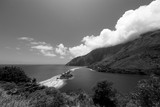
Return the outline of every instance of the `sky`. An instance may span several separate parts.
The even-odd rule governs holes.
[[[151,4],[152,0],[0,0],[0,64],[65,64],[73,58],[79,56],[84,55],[96,48],[107,46],[112,46],[132,39],[138,37],[129,35],[137,35],[144,32],[150,29],[154,29],[159,28],[160,24],[156,22],[160,21],[158,8],[160,5],[159,0],[156,0],[157,3],[152,3]],[[134,28],[129,27],[134,24]],[[155,19],[151,19],[152,15]]]

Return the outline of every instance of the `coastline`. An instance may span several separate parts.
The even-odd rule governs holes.
[[[68,79],[59,79],[61,75],[60,73],[59,75],[57,75],[49,79],[39,82],[39,84],[44,86],[51,87],[56,87],[54,88],[58,89],[62,87],[66,84],[66,80]],[[67,71],[66,72],[70,71],[73,72],[78,69],[83,68],[81,67],[78,67],[70,69]],[[71,79],[72,79],[72,78],[71,77]]]
[[[65,85],[65,80],[63,79],[58,79],[56,78],[60,78],[61,75],[57,75],[49,79],[39,82],[39,84],[44,86],[51,87],[56,87],[54,88],[58,89]]]

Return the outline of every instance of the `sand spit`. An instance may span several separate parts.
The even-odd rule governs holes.
[[[43,85],[49,87],[56,87],[54,88],[58,89],[64,86],[66,84],[65,80],[66,82],[66,79],[59,79],[61,75],[60,73],[59,75],[57,75],[49,79],[43,81],[38,84]],[[73,68],[65,72],[72,71],[73,72],[74,71],[81,68],[82,67],[75,67],[77,68]]]

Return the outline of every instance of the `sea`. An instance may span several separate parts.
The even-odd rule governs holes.
[[[139,80],[145,79],[149,76],[130,74],[125,74],[107,73],[103,73],[94,71],[85,67],[81,67],[80,69],[77,69],[73,72],[74,78],[66,81],[66,85],[64,85],[61,89],[60,87],[60,91],[65,92],[71,91],[75,91],[81,89],[85,91],[90,94],[92,93],[92,90],[96,83],[100,81],[106,80],[113,83],[113,88],[117,89],[120,93],[126,94],[130,92],[134,91]],[[52,77],[65,72],[71,69],[76,68],[78,67],[74,66],[56,65],[16,65],[20,67],[21,67],[28,76],[32,78],[36,78],[37,80],[37,82],[39,82],[52,78]]]

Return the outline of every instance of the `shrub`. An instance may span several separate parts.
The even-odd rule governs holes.
[[[115,89],[112,88],[112,83],[109,82],[105,80],[106,81],[98,82],[97,84],[93,89],[94,93],[93,95],[93,99],[94,103],[100,105],[102,107],[115,107],[117,103],[116,97],[116,93],[117,93]]]
[[[93,102],[92,97],[90,96],[86,93],[84,93],[86,92],[80,89],[77,90],[75,90],[70,92],[66,94],[67,93],[63,93],[64,98],[65,96],[66,101],[67,102],[65,102],[68,107],[98,107],[100,106],[95,106]]]
[[[39,90],[35,92],[30,95],[29,99],[31,99],[31,101],[30,105],[36,107],[60,107],[64,105],[65,104],[65,100],[63,96],[59,91],[54,88],[46,88],[42,90]]]
[[[18,86],[14,83],[4,82],[6,83],[1,83],[0,86],[2,88],[6,91],[14,89]]]
[[[24,99],[19,96],[11,96],[6,94],[6,92],[0,89],[0,94],[1,92],[0,97],[0,107],[30,107],[32,106],[29,106],[30,100]]]
[[[10,66],[12,67],[7,66],[5,67],[1,67],[0,70],[0,81],[12,82],[16,83],[25,82],[29,82],[32,80],[28,77],[27,76],[21,68],[17,67]]]
[[[148,79],[147,79],[139,81],[137,88],[131,95],[132,95],[132,98],[135,104],[139,105],[137,106],[146,107],[159,107],[160,105],[160,78],[158,77],[152,76]]]

